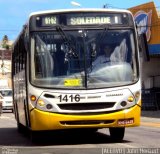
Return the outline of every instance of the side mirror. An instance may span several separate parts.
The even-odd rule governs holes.
[[[139,35],[139,51],[142,52],[143,58],[145,61],[150,61],[149,52],[147,40],[146,35],[147,34],[143,33]]]

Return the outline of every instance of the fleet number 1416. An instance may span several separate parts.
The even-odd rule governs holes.
[[[73,101],[78,102],[80,101],[80,95],[78,94],[75,95],[59,95],[58,97],[60,100],[60,102],[64,102],[62,101],[67,102],[75,102]]]

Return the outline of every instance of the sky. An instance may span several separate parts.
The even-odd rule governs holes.
[[[28,18],[30,13],[38,11],[50,10],[61,9],[80,8],[102,8],[104,4],[105,5],[106,5],[110,8],[114,8],[125,9],[145,3],[153,1],[151,0],[76,0],[74,1],[82,5],[80,7],[72,5],[71,2],[73,0],[0,0],[0,41],[2,40],[4,35],[8,35],[9,40],[15,40],[22,29],[22,27],[26,22]],[[156,7],[160,9],[160,0],[154,0]]]

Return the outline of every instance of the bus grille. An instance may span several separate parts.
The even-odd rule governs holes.
[[[114,122],[114,120],[85,120],[81,121],[61,121],[59,122],[63,125],[98,125],[109,124]]]
[[[115,102],[108,102],[106,103],[76,103],[72,104],[74,103],[70,104],[58,104],[59,108],[63,110],[94,110],[103,109],[110,108],[114,106]]]

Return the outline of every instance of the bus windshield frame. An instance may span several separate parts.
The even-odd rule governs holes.
[[[139,76],[138,71],[137,55],[134,30],[131,28],[116,27],[108,28],[99,27],[99,25],[96,29],[85,27],[87,28],[70,28],[68,25],[68,29],[63,29],[62,27],[59,31],[56,26],[54,29],[42,32],[37,31],[31,33],[31,82],[34,86],[46,88],[69,89],[89,89],[114,87],[119,86],[123,86],[133,84],[137,81]],[[121,55],[120,54],[112,56],[112,61],[107,63],[101,62],[100,61],[101,65],[93,61],[100,59],[101,50],[105,45],[109,45],[115,53],[122,52]],[[43,75],[38,72],[39,68],[44,71]],[[74,66],[75,66],[74,71],[70,69]],[[124,56],[123,57],[120,62],[120,56]],[[130,44],[130,48],[126,46]],[[55,63],[59,62],[59,66]],[[60,56],[57,54],[61,52]],[[57,42],[57,44],[52,42]],[[45,43],[48,42],[48,45]],[[61,44],[59,47],[59,43]],[[77,53],[77,57],[75,56]]]

